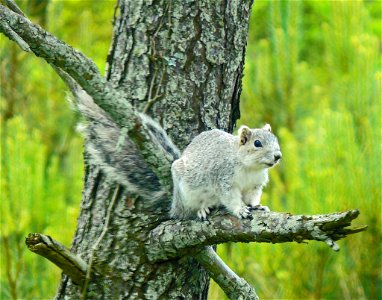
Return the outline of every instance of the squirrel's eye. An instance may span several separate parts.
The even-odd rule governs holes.
[[[257,147],[262,147],[262,143],[258,140],[255,140],[254,144],[256,148]]]

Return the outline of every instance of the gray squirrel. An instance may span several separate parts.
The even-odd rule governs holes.
[[[197,216],[201,219],[206,219],[212,207],[223,206],[233,215],[239,218],[247,218],[251,216],[250,209],[270,210],[265,206],[260,206],[261,191],[268,181],[268,170],[279,162],[282,156],[277,138],[271,131],[271,126],[267,124],[259,129],[251,129],[243,125],[239,130],[238,137],[217,129],[204,132],[195,137],[182,154],[172,165],[172,172],[174,187],[173,200],[170,213],[172,217],[185,219]]]
[[[267,210],[268,208],[260,205],[260,198],[263,188],[268,180],[268,169],[278,163],[281,158],[280,148],[277,139],[271,132],[271,128],[268,124],[260,129],[251,129],[246,126],[240,127],[238,137],[217,129],[203,132],[194,138],[181,155],[179,150],[173,143],[161,126],[147,115],[139,114],[143,125],[149,133],[151,138],[169,157],[169,161],[174,161],[171,169],[174,187],[173,200],[170,212],[170,217],[182,219],[197,217],[205,219],[211,208],[222,205],[232,214],[240,218],[249,218],[251,208]],[[156,200],[166,197],[166,193],[161,187],[158,179],[141,157],[138,150],[132,141],[125,137],[126,133],[99,107],[87,93],[78,89],[75,93],[77,100],[75,104],[77,108],[88,120],[88,124],[79,128],[87,140],[86,145],[86,152],[91,160],[113,178],[131,192],[136,193],[150,200]]]

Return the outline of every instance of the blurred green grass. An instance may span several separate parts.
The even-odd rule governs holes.
[[[380,60],[381,38],[381,1],[255,1],[252,12],[243,86],[240,123],[258,127],[268,121],[279,138],[283,153],[283,162],[271,171],[271,179],[261,200],[273,210],[302,214],[327,213],[357,208],[362,212],[355,223],[369,225],[368,230],[339,242],[342,251],[335,253],[323,243],[311,242],[307,244],[231,244],[219,246],[219,254],[240,275],[254,285],[262,299],[381,299],[381,81]],[[43,232],[57,237],[69,246],[75,229],[80,202],[83,171],[82,140],[73,130],[79,118],[64,101],[66,88],[47,64],[29,54],[23,53],[1,36],[0,68],[1,76],[1,244],[0,299],[53,298],[60,276],[59,269],[25,249],[24,238],[30,232]],[[47,29],[93,58],[100,69],[104,70],[107,51],[110,42],[114,1],[51,1],[45,12],[36,10],[29,2],[20,2],[24,10]],[[210,299],[223,299],[224,295],[214,282],[210,290]]]

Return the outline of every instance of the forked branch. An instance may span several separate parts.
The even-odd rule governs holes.
[[[252,220],[240,220],[235,217],[224,215],[216,214],[205,221],[166,221],[153,230],[146,247],[149,259],[154,262],[170,259],[187,255],[193,255],[206,270],[213,279],[224,291],[230,299],[244,298],[249,299],[259,299],[253,287],[232,271],[208,245],[213,245],[230,241],[235,242],[257,242],[278,243],[295,241],[300,243],[306,240],[315,240],[322,241],[329,245],[334,251],[338,251],[339,247],[335,241],[355,233],[366,230],[367,226],[361,226],[357,228],[347,228],[359,214],[359,210],[352,210],[348,212],[309,216],[301,215],[294,216],[290,214],[270,212],[271,213],[255,212]]]

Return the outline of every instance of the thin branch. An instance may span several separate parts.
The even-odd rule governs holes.
[[[232,271],[216,253],[210,245],[202,251],[198,253],[194,256],[198,261],[206,270],[209,274],[212,279],[220,286],[227,296],[231,299],[250,299],[257,300],[259,299],[253,287],[249,283]]]
[[[16,13],[20,14],[20,15],[25,17],[25,15],[16,3],[12,0],[4,0],[6,4],[10,9]]]
[[[81,258],[70,251],[70,250],[60,243],[54,240],[49,236],[37,233],[30,233],[26,239],[26,244],[29,250],[46,258],[62,269],[64,273],[68,275],[76,284],[82,285],[85,279],[85,275],[87,271],[87,265]]]
[[[113,112],[116,106],[121,106],[129,112],[133,109],[130,104],[126,104],[121,94],[117,93],[106,81],[100,73],[94,62],[81,53],[32,22],[27,18],[1,5],[0,6],[0,32],[4,33],[8,38],[12,39],[9,33],[8,26],[22,40],[26,43],[36,56],[40,57],[47,61],[48,63],[61,69],[70,75],[88,94],[94,98],[95,102],[107,111]],[[116,116],[110,115],[114,118],[121,119],[125,118],[125,114],[115,112]]]
[[[313,240],[322,241],[329,245],[334,251],[338,251],[339,247],[335,241],[345,237],[347,235],[366,230],[367,226],[363,226],[356,228],[346,228],[359,214],[359,210],[351,210],[346,212],[321,215],[314,215],[310,216],[271,212],[254,212],[252,220],[247,219],[241,220],[235,217],[228,215],[215,214],[206,221],[202,222],[193,220],[183,221],[170,220],[161,224],[152,231],[146,247],[149,260],[153,262],[166,260],[194,253],[203,246],[229,242],[257,242],[276,243],[291,242],[295,241],[300,243],[306,240]]]
[[[51,64],[51,66],[56,72],[64,82],[72,93],[74,95],[81,89],[80,85],[67,73],[60,68],[56,66]]]
[[[133,120],[136,115],[133,108],[125,99],[125,95],[111,87],[100,73],[94,62],[81,53],[32,22],[27,18],[1,5],[0,6],[0,31],[12,40],[12,36],[8,29],[8,27],[22,40],[26,43],[35,55],[44,59],[57,70],[60,70],[66,73],[83,89],[90,95],[99,106],[109,113],[112,118],[122,127],[133,127],[137,124],[131,120],[127,121],[126,115],[131,116]]]

